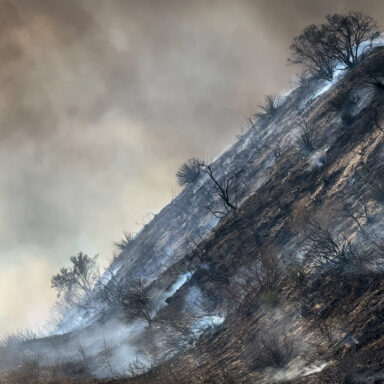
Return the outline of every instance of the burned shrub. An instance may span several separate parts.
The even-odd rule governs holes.
[[[250,348],[249,353],[252,363],[254,369],[257,369],[269,367],[281,368],[287,365],[296,355],[297,351],[296,342],[293,336],[288,334],[283,330],[274,329],[274,330],[261,329],[254,339]]]
[[[146,320],[151,325],[153,321],[152,314],[154,307],[152,299],[143,280],[139,280],[135,281],[129,286],[124,285],[123,282],[116,278],[115,274],[108,269],[98,283],[97,289],[96,298],[112,307],[119,307],[129,319],[134,319],[138,318]]]
[[[131,288],[130,288],[125,292],[122,303],[125,313],[131,318],[140,318],[146,320],[148,324],[152,324],[153,301],[149,294],[147,289],[142,281],[139,280],[134,283]]]
[[[309,271],[320,270],[324,270],[333,271],[337,273],[348,271],[361,270],[367,269],[375,259],[375,255],[373,251],[364,249],[358,244],[354,243],[343,233],[336,234],[322,224],[316,219],[308,217],[305,235],[306,246],[305,247],[306,252],[304,258],[304,265]]]
[[[280,144],[279,142],[275,144],[272,148],[273,157],[277,160],[280,158],[281,154],[281,142]]]
[[[345,264],[353,252],[352,244],[348,238],[342,236],[340,237],[335,236],[331,231],[325,228],[317,221],[310,219],[307,221],[308,229],[306,235],[306,239],[308,243],[305,257],[306,265],[312,267],[322,267],[330,264],[337,266]]]
[[[298,119],[299,132],[298,143],[300,148],[302,152],[308,156],[316,150],[315,140],[314,135],[314,127],[311,122],[307,119],[303,118]]]
[[[319,341],[325,343],[327,348],[329,349],[334,347],[339,338],[341,333],[340,330],[340,322],[338,318],[334,317],[326,317],[321,315],[320,313],[314,312],[312,316],[312,327]]]
[[[251,314],[260,304],[264,304],[269,307],[274,307],[278,305],[279,301],[279,292],[283,274],[283,267],[282,262],[278,255],[277,251],[272,247],[265,247],[259,251],[257,259],[244,266],[235,278],[234,284],[237,288],[234,292],[235,298],[239,303],[239,309],[242,314],[247,315]]]

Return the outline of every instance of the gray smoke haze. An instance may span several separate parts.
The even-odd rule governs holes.
[[[164,0],[49,0],[0,1],[0,252],[0,333],[13,328],[39,324],[46,317],[54,296],[49,287],[50,276],[73,254],[81,250],[92,255],[99,252],[103,261],[112,255],[112,242],[120,237],[123,229],[138,231],[148,212],[156,212],[179,191],[173,175],[180,164],[190,156],[216,156],[235,140],[244,117],[250,114],[266,94],[289,88],[290,80],[298,69],[286,66],[290,41],[308,23],[321,21],[327,13],[351,9],[364,11],[374,16],[381,24],[384,19],[384,8],[381,1],[233,0],[196,1]]]

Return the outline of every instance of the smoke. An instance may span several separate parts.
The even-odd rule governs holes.
[[[13,309],[1,306],[2,330],[39,324],[54,296],[49,291],[49,278],[69,256],[81,250],[90,254],[100,253],[103,260],[108,258],[114,241],[124,229],[136,231],[144,214],[159,210],[178,190],[173,176],[178,166],[187,158],[204,154],[214,156],[232,142],[245,115],[249,115],[265,95],[287,87],[295,68],[285,66],[290,40],[308,23],[321,21],[327,13],[350,8],[363,10],[383,21],[384,11],[380,1],[283,1],[199,1],[119,1],[4,0],[0,4],[1,31],[0,38],[0,133],[0,162],[2,199],[0,203],[0,265],[0,281],[8,280],[1,290],[1,303],[8,297],[16,297]],[[26,317],[31,293],[36,299],[38,316]],[[41,271],[25,274],[28,265],[35,262],[42,266]],[[11,268],[15,269],[11,282],[7,277]],[[28,290],[18,283],[27,280]]]
[[[266,369],[264,373],[264,377],[263,382],[266,383],[274,382],[287,381],[292,380],[299,377],[304,377],[321,371],[329,364],[322,361],[318,361],[309,365],[301,358],[297,358],[293,360],[289,364],[286,368],[280,369]]]
[[[87,310],[81,306],[77,308],[73,307],[65,313],[65,320],[60,327],[60,334],[56,330],[53,334],[44,336],[34,334],[11,337],[0,346],[0,366],[9,369],[15,368],[26,361],[38,361],[41,367],[59,367],[68,363],[80,365],[85,373],[101,378],[123,376],[127,376],[147,370],[159,361],[163,361],[186,348],[195,339],[206,330],[220,325],[224,320],[224,316],[217,314],[210,314],[202,305],[204,299],[200,290],[192,288],[188,297],[190,307],[188,311],[193,315],[191,321],[182,332],[174,327],[173,319],[156,318],[160,310],[168,305],[167,299],[175,294],[191,277],[193,273],[187,272],[175,277],[168,288],[152,290],[151,296],[154,303],[152,314],[153,324],[143,319],[130,320],[124,319],[123,313],[116,312],[116,308],[106,308],[112,315],[103,319],[94,317],[103,313],[102,303],[95,298],[87,300]],[[178,318],[176,322],[181,324],[182,320]]]

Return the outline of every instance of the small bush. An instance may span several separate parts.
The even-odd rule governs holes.
[[[41,381],[41,374],[39,362],[37,359],[30,359],[25,361],[15,369],[10,371],[6,372],[5,377],[5,383],[14,384],[39,384]]]
[[[360,12],[349,12],[347,13],[327,15],[325,23],[318,25],[312,24],[306,27],[302,33],[295,38],[291,46],[292,54],[290,60],[291,63],[298,64],[302,66],[306,74],[328,80],[332,80],[334,70],[337,64],[342,64],[346,70],[354,67],[359,63],[362,44],[367,41],[371,42],[379,36],[377,25],[373,18]]]

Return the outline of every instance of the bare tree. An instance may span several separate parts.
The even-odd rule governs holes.
[[[53,276],[51,280],[51,287],[58,291],[58,297],[63,296],[64,300],[69,304],[78,304],[84,298],[90,295],[99,277],[99,271],[96,259],[97,259],[97,254],[92,258],[81,252],[76,255],[71,257],[70,259],[72,266],[68,268],[61,268],[59,273]]]
[[[293,64],[297,64],[303,67],[305,75],[312,77],[312,76],[330,81],[331,79],[332,81],[335,64],[335,60],[326,48],[326,30],[323,25],[319,26],[313,24],[306,27],[300,35],[294,38],[294,40],[290,47],[292,53],[289,62]]]
[[[196,167],[203,173],[207,174],[212,182],[214,190],[216,194],[221,199],[223,209],[219,209],[208,207],[210,209],[211,213],[218,217],[223,217],[228,213],[232,211],[236,211],[238,207],[238,197],[240,189],[241,182],[241,178],[244,172],[243,170],[238,171],[228,175],[224,174],[220,178],[214,170],[213,165],[209,164],[202,160],[195,159],[196,163]]]
[[[336,65],[340,64],[349,69],[354,67],[359,60],[363,45],[366,41],[370,41],[370,46],[373,40],[379,36],[376,23],[373,18],[360,12],[351,12],[343,14],[326,15],[326,23],[319,25],[308,25],[301,34],[295,38],[291,46],[292,54],[289,60],[292,63],[302,65],[306,74],[328,80],[332,80],[334,71]]]
[[[371,42],[378,37],[380,33],[377,29],[377,24],[373,18],[360,12],[349,12],[345,14],[335,14],[326,16],[327,23],[326,26],[327,33],[326,44],[332,57],[339,62],[344,64],[345,68],[352,68],[358,63],[362,44],[367,41]]]
[[[126,292],[124,285],[116,276],[116,275],[110,267],[105,270],[104,274],[100,278],[97,285],[97,291],[96,298],[107,304],[112,307],[115,306],[124,306],[124,299]]]

